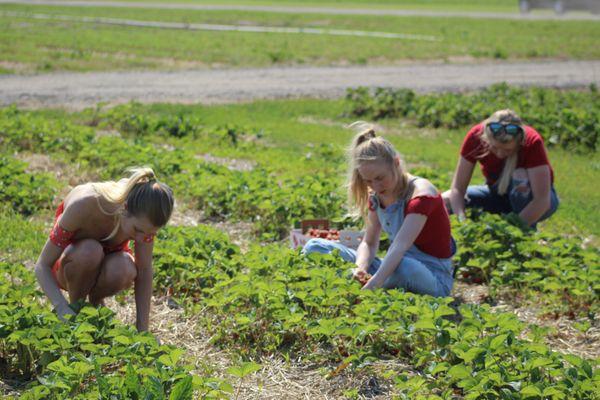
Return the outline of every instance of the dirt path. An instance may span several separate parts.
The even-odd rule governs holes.
[[[497,82],[505,82],[515,85],[535,85],[553,87],[583,87],[593,83],[600,84],[600,61],[548,61],[544,62],[527,62],[463,64],[426,63],[394,66],[306,67],[178,71],[172,72],[149,71],[81,73],[60,73],[25,76],[10,75],[0,76],[0,105],[15,104],[26,107],[64,107],[78,109],[94,105],[100,102],[119,103],[134,100],[147,103],[158,102],[193,103],[226,103],[270,98],[311,97],[335,98],[344,95],[346,88],[359,86],[409,88],[420,92],[469,90],[484,87]]]
[[[585,20],[600,21],[600,16],[588,13],[569,13],[562,15],[556,15],[550,12],[546,12],[522,14],[515,12],[456,11],[409,10],[403,9],[372,9],[358,8],[293,6],[241,5],[197,4],[165,3],[141,3],[121,1],[87,1],[37,0],[0,0],[0,4],[17,4],[86,7],[131,8],[160,9],[199,10],[213,11],[224,10],[279,13],[304,14],[347,15],[380,16],[407,16],[473,18],[524,20]]]

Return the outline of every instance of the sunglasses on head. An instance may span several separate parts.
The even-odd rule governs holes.
[[[492,122],[487,125],[494,137],[497,137],[507,135],[514,137],[518,136],[519,134],[523,134],[523,130],[521,126],[515,124],[509,123],[510,124],[505,124],[498,122]]]

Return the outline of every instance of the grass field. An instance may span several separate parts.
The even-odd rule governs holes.
[[[371,2],[363,0],[326,0],[322,1],[310,0],[280,0],[276,1],[262,0],[221,0],[217,2],[209,0],[180,0],[172,3],[181,4],[204,5],[216,5],[229,6],[233,5],[254,6],[310,7],[353,8],[378,9],[400,9],[470,11],[513,12],[518,11],[518,3],[511,0],[399,0],[379,0]],[[116,2],[131,2],[164,4],[165,0],[117,0]],[[115,2],[111,0],[105,1]]]
[[[115,26],[72,21],[38,20],[25,17],[0,16],[0,66],[4,72],[78,71],[124,69],[164,69],[290,65],[394,64],[408,61],[445,60],[452,62],[498,59],[544,59],[548,58],[597,59],[600,55],[595,38],[600,37],[600,21],[520,21],[453,18],[311,15],[232,11],[153,10],[0,5],[0,11],[129,19],[148,21],[289,27],[306,27],[370,31],[432,36],[436,41],[295,34],[193,31],[172,29]]]
[[[289,173],[302,173],[308,167],[302,156],[311,151],[312,146],[331,143],[341,155],[354,133],[343,127],[355,119],[342,116],[347,108],[343,101],[298,100],[294,101],[266,101],[240,105],[204,106],[153,105],[149,107],[152,111],[166,115],[198,113],[207,124],[221,125],[233,122],[230,116],[235,115],[235,124],[263,127],[276,147],[273,151],[280,152],[276,157],[271,152],[254,155],[258,161],[277,165],[277,160],[285,160],[281,169]],[[550,149],[549,156],[556,173],[556,187],[562,201],[561,207],[555,216],[544,224],[544,228],[557,233],[566,232],[600,236],[600,213],[594,205],[600,203],[600,194],[593,185],[586,184],[600,179],[600,156],[596,154],[590,155],[580,155],[559,149]],[[439,189],[444,190],[449,187],[461,143],[467,131],[415,127],[409,121],[399,119],[383,122],[384,133],[404,156],[407,163],[414,165],[424,164],[431,167],[445,177],[447,186]],[[343,172],[344,165],[335,166],[327,165]],[[342,186],[344,176],[339,176],[337,185]],[[477,173],[473,179],[483,181],[481,175]],[[315,172],[320,168],[318,160]]]
[[[580,247],[583,238],[599,234],[598,192],[590,183],[600,179],[598,155],[578,155],[553,148],[549,152],[562,202],[560,210],[531,237],[496,217],[453,226],[459,245],[456,298],[436,299],[396,291],[365,293],[347,277],[348,265],[333,257],[305,257],[290,249],[285,234],[294,220],[304,216],[340,218],[343,214],[344,150],[353,133],[344,126],[355,119],[347,116],[348,104],[340,100],[290,100],[214,106],[159,104],[97,108],[74,113],[58,110],[20,111],[11,107],[0,112],[0,174],[2,178],[0,220],[5,234],[0,241],[0,270],[8,278],[0,284],[0,356],[0,393],[10,399],[98,398],[99,393],[125,398],[177,394],[178,398],[252,398],[271,395],[299,397],[324,390],[338,398],[363,399],[378,381],[377,396],[407,398],[446,398],[508,390],[513,398],[526,399],[529,393],[574,393],[583,399],[593,391],[598,348],[589,344],[595,333],[598,251]],[[169,344],[159,346],[151,335],[138,335],[105,309],[84,308],[76,320],[66,324],[56,320],[39,291],[29,266],[33,264],[49,228],[53,210],[68,186],[91,179],[118,178],[129,164],[150,164],[176,192],[179,221],[192,221],[192,226],[170,226],[161,231],[156,243],[154,261],[155,307],[152,332]],[[435,181],[439,189],[447,189],[465,129],[417,128],[412,120],[397,118],[380,121],[378,130],[400,150],[410,169]],[[481,306],[462,297],[482,270],[489,289]],[[124,321],[134,315],[130,294],[108,303]],[[520,320],[510,311],[489,308],[499,300],[539,317]],[[233,227],[230,238],[217,227]],[[529,371],[543,365],[543,376]],[[231,243],[245,237],[242,248]],[[206,225],[194,226],[200,217]],[[165,293],[171,293],[167,308]]]
[[[473,93],[416,94],[406,91],[355,91],[344,100],[270,100],[218,105],[142,104],[101,104],[86,110],[0,108],[0,331],[0,397],[11,400],[114,399],[254,399],[261,398],[410,399],[596,399],[600,380],[599,302],[600,286],[600,193],[595,183],[600,181],[598,90],[595,84],[584,90],[520,89],[499,85]],[[486,20],[459,18],[337,16],[246,11],[193,11],[0,5],[0,11],[172,22],[307,27],[408,33],[440,37],[436,42],[308,35],[197,31],[128,27],[0,15],[0,73],[313,65],[390,64],[430,60],[469,62],[482,60],[599,59],[600,22]],[[500,104],[524,112],[545,137],[561,206],[536,232],[526,232],[501,216],[474,213],[463,224],[451,218],[458,251],[452,260],[456,273],[452,296],[439,299],[398,290],[363,291],[350,276],[352,265],[330,255],[306,255],[289,248],[288,230],[304,218],[329,218],[341,227],[360,228],[362,223],[345,217],[345,150],[354,133],[346,126],[357,119],[376,119],[377,131],[395,145],[412,173],[431,179],[440,191],[449,188],[461,143],[474,116]],[[132,325],[136,315],[132,290],[107,300],[108,307],[85,307],[70,322],[59,321],[31,271],[49,232],[56,207],[71,187],[81,183],[119,178],[132,165],[150,165],[175,192],[176,209],[170,224],[159,231],[153,253],[153,298],[150,333],[138,333]],[[224,0],[223,4],[517,12],[517,1],[508,0],[350,0],[302,1]],[[178,4],[214,4],[209,0],[177,0]],[[477,168],[472,183],[484,180]],[[381,252],[390,244],[384,234]]]

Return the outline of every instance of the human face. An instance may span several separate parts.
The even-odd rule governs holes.
[[[489,149],[497,158],[504,159],[510,156],[516,152],[518,147],[518,144],[516,140],[511,140],[507,142],[503,142],[490,138],[489,141]]]
[[[145,236],[151,236],[156,234],[159,228],[155,226],[149,221],[147,217],[142,216],[124,215],[121,222],[121,227],[123,231],[127,236],[130,240],[141,241],[143,240]]]
[[[358,167],[358,172],[362,179],[372,191],[376,193],[379,196],[387,197],[395,195],[397,184],[396,174],[389,164],[382,162],[367,162]]]

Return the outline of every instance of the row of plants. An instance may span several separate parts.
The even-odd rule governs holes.
[[[523,326],[513,314],[493,314],[487,306],[462,305],[457,310],[449,306],[451,299],[437,299],[394,291],[363,292],[350,278],[351,266],[333,256],[305,255],[276,246],[256,246],[243,255],[222,232],[206,227],[170,227],[160,232],[157,243],[155,286],[159,294],[169,293],[185,305],[190,313],[202,313],[202,322],[213,335],[214,343],[237,353],[246,359],[273,354],[290,359],[301,358],[336,370],[368,368],[379,360],[399,359],[413,366],[418,376],[393,371],[386,377],[394,382],[395,390],[406,398],[448,398],[459,395],[469,398],[591,398],[599,378],[594,362],[552,352],[534,335],[533,342],[521,339]],[[231,392],[231,387],[222,381],[189,375],[189,368],[176,361],[182,352],[168,346],[159,346],[152,337],[116,323],[108,309],[83,308],[76,319],[66,324],[61,322],[42,304],[31,272],[19,264],[0,263],[5,279],[0,286],[0,342],[3,376],[21,379],[35,379],[20,398],[187,398],[195,390],[206,398],[220,398]],[[471,222],[489,233],[498,220]],[[579,252],[563,243],[550,244],[551,251]],[[508,238],[511,243],[519,243],[519,232],[504,226],[513,236]]]
[[[564,315],[574,319],[583,317],[587,321],[581,326],[584,331],[597,322],[597,317],[600,305],[597,300],[600,296],[600,248],[593,246],[584,248],[580,238],[555,234],[551,232],[523,230],[520,226],[513,224],[510,218],[492,214],[473,212],[467,222],[453,224],[453,234],[459,245],[455,260],[458,276],[467,281],[489,284],[491,297],[507,296],[515,302],[525,302],[530,301],[541,307],[547,314]]]
[[[202,313],[201,323],[213,334],[214,343],[235,352],[248,360],[264,355],[299,358],[336,370],[369,368],[380,360],[400,359],[415,368],[416,376],[394,370],[387,377],[404,398],[552,398],[591,398],[599,379],[595,362],[550,351],[535,332],[531,342],[523,338],[523,325],[511,314],[495,314],[486,306],[461,305],[457,310],[450,306],[450,299],[435,299],[394,291],[365,293],[349,278],[350,266],[331,256],[304,256],[276,245],[254,248],[243,255],[223,234],[209,228],[168,228],[160,232],[156,248],[156,290],[176,297],[192,313]],[[167,358],[177,359],[179,351],[160,347],[153,338],[117,324],[108,311],[85,308],[75,320],[63,325],[41,302],[31,272],[18,265],[2,263],[7,282],[0,289],[4,334],[1,339],[3,375],[33,380],[25,398],[148,398],[165,398],[190,393],[189,384],[200,396],[227,396],[231,387],[222,381],[189,375],[189,368],[182,364],[167,365]],[[0,120],[0,135],[8,151],[35,151],[35,137],[44,137],[44,152],[73,165],[98,172],[100,179],[119,177],[120,166],[152,159],[176,189],[216,216],[266,221],[263,230],[278,238],[277,227],[287,229],[296,211],[334,214],[342,211],[342,195],[326,183],[328,175],[286,176],[262,167],[242,172],[199,160],[178,136],[169,151],[148,138],[131,135],[97,137],[91,128],[53,121],[11,109],[12,117]],[[520,293],[543,293],[542,301],[562,312],[587,315],[592,324],[597,313],[598,251],[581,249],[579,241],[544,235],[526,235],[499,217],[484,217],[457,227],[460,270],[488,281],[494,289],[509,287]],[[100,338],[78,326],[86,323],[107,334]],[[13,197],[33,198],[34,186]],[[258,367],[251,362],[238,371],[241,376]],[[21,294],[10,294],[13,286],[24,287]],[[419,174],[436,178],[434,171],[422,170]],[[138,382],[125,366],[132,363]],[[49,200],[36,201],[36,212]],[[19,128],[5,128],[19,118]],[[65,142],[77,147],[76,152],[60,144]],[[83,340],[73,333],[81,328]],[[235,146],[232,142],[223,141],[222,146]],[[556,289],[570,297],[556,296]],[[26,304],[18,318],[19,304]],[[22,176],[29,175],[20,163]],[[281,207],[292,199],[288,209]]]
[[[185,198],[203,212],[206,218],[252,221],[262,241],[277,240],[285,236],[293,223],[303,218],[324,217],[341,221],[343,225],[356,226],[356,222],[343,218],[344,195],[333,170],[301,175],[280,173],[260,165],[249,171],[238,171],[197,158],[193,143],[211,141],[210,129],[204,126],[190,142],[187,138],[175,138],[169,142],[169,150],[156,144],[165,142],[162,134],[157,138],[130,136],[96,136],[93,129],[47,118],[7,107],[0,114],[0,134],[7,153],[36,150],[35,142],[39,140],[44,151],[62,162],[77,164],[83,169],[97,173],[100,179],[113,179],[121,175],[123,166],[145,164],[150,160],[163,179],[174,187],[177,198]],[[496,289],[513,289],[512,297],[524,295],[523,288],[527,287],[534,293],[544,293],[544,301],[552,310],[575,317],[588,315],[588,319],[593,320],[597,310],[593,309],[593,300],[597,293],[598,270],[591,267],[598,264],[598,251],[580,249],[578,239],[565,239],[549,234],[525,234],[499,217],[487,216],[477,224],[455,225],[454,233],[459,243],[458,263],[460,280],[490,282],[493,296],[497,296]],[[50,208],[57,184],[53,177],[46,174],[31,174],[26,171],[25,164],[9,156],[1,156],[0,169],[3,174],[0,196],[12,203],[12,208],[26,215],[42,208]],[[96,118],[97,124],[111,126],[125,113],[117,108],[106,112],[106,116]],[[429,178],[441,188],[444,179],[436,170],[420,167],[412,173]],[[331,160],[339,156],[340,150],[328,147],[314,149],[319,158]],[[243,141],[236,151],[248,155],[267,144]],[[219,144],[206,145],[229,149],[235,146],[231,141],[224,143],[219,140]],[[134,103],[123,108],[134,113],[141,113]],[[159,120],[163,117],[154,116],[148,119]]]
[[[451,93],[417,94],[409,89],[378,88],[373,90],[363,87],[348,90],[346,96],[348,104],[348,113],[353,116],[372,119],[393,118],[399,117],[412,119],[418,127],[428,127],[467,128],[487,118],[494,112],[500,109],[510,108],[516,111],[527,125],[534,127],[544,138],[547,144],[585,152],[595,152],[600,146],[600,95],[595,85],[590,86],[589,90],[560,90],[540,88],[516,88],[503,83],[494,85],[473,93]]]
[[[202,323],[212,334],[212,342],[249,360],[262,356],[277,356],[288,360],[297,359],[325,367],[331,375],[345,369],[352,371],[372,368],[380,360],[400,360],[412,367],[418,375],[410,377],[407,372],[391,371],[382,377],[391,380],[400,398],[486,398],[525,399],[529,398],[578,399],[592,398],[600,379],[596,362],[551,351],[534,331],[528,339],[523,337],[524,324],[512,313],[493,313],[487,305],[462,304],[457,308],[451,306],[452,298],[437,299],[394,290],[362,291],[359,284],[351,279],[351,266],[334,255],[306,255],[275,245],[254,247],[242,255],[221,233],[211,228],[170,228],[160,233],[155,264],[157,272],[156,286],[159,291],[172,293],[183,303],[190,314],[200,314]]]
[[[320,162],[338,167],[319,172],[308,170],[300,174],[286,174],[277,163],[260,163],[250,170],[240,171],[199,158],[197,151],[211,149],[230,150],[241,156],[252,157],[258,150],[265,151],[264,144],[239,138],[258,137],[247,128],[238,130],[236,134],[227,134],[236,130],[231,127],[209,127],[197,126],[190,138],[175,138],[165,145],[162,132],[151,138],[140,137],[138,133],[127,135],[95,135],[93,128],[48,119],[9,107],[0,113],[0,132],[6,151],[17,152],[42,151],[63,163],[79,165],[80,169],[89,171],[99,179],[114,179],[121,176],[125,167],[133,165],[152,165],[163,180],[173,187],[177,196],[193,203],[208,218],[241,220],[253,222],[262,240],[277,240],[285,236],[293,223],[304,218],[342,218],[345,195],[339,181],[339,168],[343,167],[342,150],[324,146],[316,147],[313,152]],[[121,125],[122,111],[118,108],[107,111],[107,116],[95,118],[96,123],[107,128]],[[411,172],[430,179],[436,184],[442,185],[444,180],[440,173],[424,166]],[[51,208],[51,197],[39,197],[29,199],[39,208]],[[160,121],[162,117],[153,117],[149,120]],[[40,146],[34,145],[41,137]]]
[[[39,209],[44,207],[51,203],[58,189],[59,184],[52,174],[44,173],[30,173],[27,169],[27,163],[16,159],[10,156],[0,154],[0,201],[4,204],[10,205],[10,208],[24,215],[31,215],[36,213]]]
[[[227,382],[208,376],[194,375],[190,373],[192,367],[184,362],[182,349],[167,345],[160,345],[150,333],[138,333],[132,326],[125,326],[114,319],[114,313],[107,308],[82,307],[76,316],[66,322],[60,321],[54,313],[41,301],[42,295],[39,291],[32,271],[17,263],[0,262],[0,374],[6,381],[21,382],[20,399],[160,399],[178,400],[192,399],[194,395],[210,399],[227,398],[233,389]]]
[[[197,149],[187,141],[179,143],[175,142],[178,146],[166,148],[143,138],[115,135],[95,136],[93,128],[50,120],[11,108],[0,111],[0,131],[5,152],[42,151],[63,163],[78,165],[81,170],[88,170],[101,179],[113,179],[122,175],[125,167],[135,165],[152,165],[163,180],[173,187],[178,198],[182,198],[194,203],[208,217],[253,221],[263,240],[273,240],[281,238],[293,222],[303,217],[318,216],[333,217],[332,212],[339,213],[342,197],[336,180],[322,175],[314,176],[309,172],[301,176],[283,176],[264,164],[247,171],[238,171],[198,158]],[[225,128],[217,127],[212,130],[204,128],[202,138],[194,137],[194,141],[215,140],[214,147],[235,147],[238,139],[222,142],[222,138],[228,135]],[[51,198],[47,197],[32,199],[38,208],[51,208]],[[249,143],[245,153],[250,155],[255,149],[256,144]],[[45,138],[40,146],[34,145],[38,138]]]

